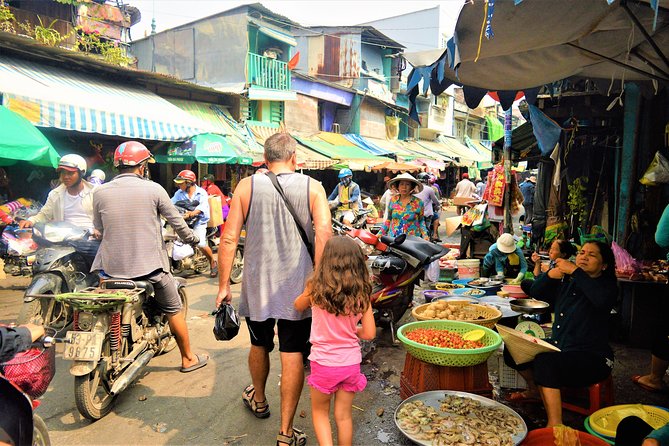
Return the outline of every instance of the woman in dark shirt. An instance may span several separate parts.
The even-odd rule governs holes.
[[[538,393],[542,398],[548,417],[547,427],[551,427],[562,423],[561,396],[560,387],[585,387],[601,381],[610,375],[613,365],[613,353],[608,343],[608,318],[617,298],[617,289],[615,273],[615,260],[610,247],[602,242],[586,242],[578,253],[574,263],[565,259],[556,259],[554,267],[537,278],[531,288],[531,295],[555,305],[555,315],[550,342],[560,348],[560,352],[540,353],[530,364],[514,365],[506,353],[505,358],[510,366],[519,370],[528,382],[528,391],[518,399],[511,396],[511,400],[530,398]]]

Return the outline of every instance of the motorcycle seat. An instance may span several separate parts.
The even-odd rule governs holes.
[[[118,279],[112,279],[114,278],[105,280],[101,283],[101,287],[107,289],[130,289],[139,288],[144,290],[147,295],[153,295],[154,291],[154,288],[151,282],[144,280]]]
[[[381,236],[381,241],[386,244],[392,246],[392,248],[410,255],[419,260],[421,264],[426,264],[438,259],[447,253],[449,249],[437,244],[429,242],[419,237],[409,235],[401,244],[397,245],[393,244],[394,238],[386,236]]]

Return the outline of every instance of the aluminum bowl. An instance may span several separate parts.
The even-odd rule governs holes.
[[[549,304],[546,302],[534,299],[514,299],[509,302],[511,309],[518,312],[526,314],[543,314],[549,310]]]

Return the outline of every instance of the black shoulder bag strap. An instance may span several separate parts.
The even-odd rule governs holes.
[[[294,219],[299,233],[307,249],[313,263],[314,258],[313,245],[309,240],[306,233],[299,220],[297,214],[292,205],[286,196],[274,173],[272,172],[267,172],[266,174],[269,178],[277,191],[281,197],[284,201],[286,207]]]

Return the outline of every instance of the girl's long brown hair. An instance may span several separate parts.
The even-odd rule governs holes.
[[[309,280],[312,304],[321,308],[334,315],[352,315],[362,313],[369,307],[372,288],[369,278],[369,274],[365,262],[365,258],[360,247],[351,239],[345,236],[335,236],[326,243],[320,263],[314,274]]]

